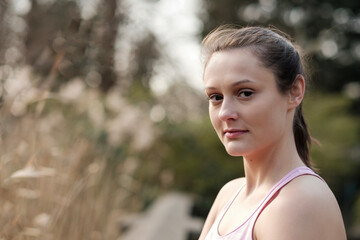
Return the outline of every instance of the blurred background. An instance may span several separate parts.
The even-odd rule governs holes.
[[[0,185],[0,239],[121,239],[118,221],[123,216],[144,211],[158,196],[171,191],[181,191],[194,195],[196,200],[193,214],[205,218],[218,191],[225,182],[243,175],[242,161],[228,156],[212,128],[207,114],[207,101],[202,89],[202,69],[199,43],[208,32],[221,24],[231,23],[243,26],[251,25],[274,26],[290,34],[307,53],[312,79],[306,98],[304,109],[312,134],[321,144],[312,147],[312,158],[338,199],[344,218],[349,239],[360,239],[360,0],[328,1],[306,0],[241,0],[0,0]]]

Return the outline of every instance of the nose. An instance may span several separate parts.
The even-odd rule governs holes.
[[[229,121],[238,119],[238,113],[236,110],[235,104],[229,99],[224,98],[219,112],[218,116],[221,121]]]

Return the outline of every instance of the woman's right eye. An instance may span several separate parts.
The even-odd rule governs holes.
[[[221,95],[217,94],[211,94],[210,96],[209,94],[209,99],[212,103],[216,103],[220,102],[223,98]]]

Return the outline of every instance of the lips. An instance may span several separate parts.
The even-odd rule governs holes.
[[[238,129],[228,129],[224,130],[224,133],[225,137],[230,138],[236,138],[241,136],[249,132],[248,130]]]

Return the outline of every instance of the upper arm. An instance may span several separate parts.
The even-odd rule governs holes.
[[[216,219],[217,216],[221,210],[225,205],[227,202],[235,193],[244,182],[244,178],[240,178],[231,181],[224,185],[219,192],[213,204],[207,217],[200,236],[199,240],[203,240],[206,236],[213,224]]]
[[[346,236],[341,213],[335,198],[329,189],[322,183],[317,182],[312,186],[304,189],[302,185],[288,188],[280,192],[278,197],[261,213],[255,225],[254,234],[257,240],[316,240],[320,239],[335,240],[345,240]]]

